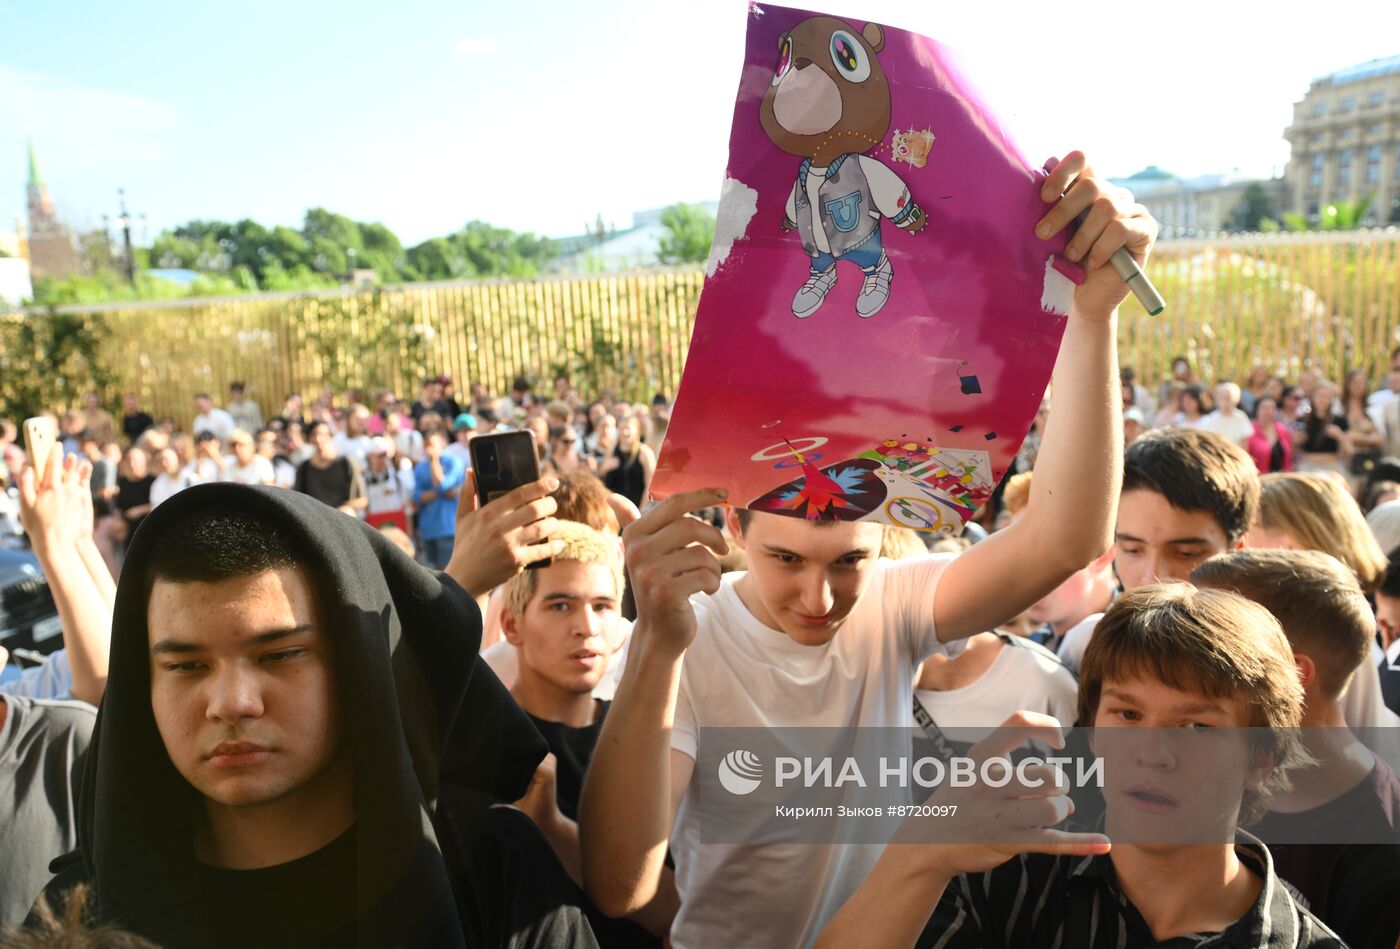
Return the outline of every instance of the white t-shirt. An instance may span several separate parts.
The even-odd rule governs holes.
[[[199,457],[187,470],[192,473],[193,480],[197,483],[213,483],[225,480],[226,462],[208,457]]]
[[[366,514],[374,514],[405,511],[413,495],[413,478],[411,470],[398,470],[390,469],[378,475],[370,471],[363,471],[367,500]]]
[[[869,587],[830,643],[807,647],[754,618],[733,588],[741,573],[726,574],[717,594],[692,598],[699,630],[684,657],[671,747],[695,759],[701,728],[719,726],[913,727],[911,684],[916,665],[941,647],[933,625],[933,605],[939,578],[954,556],[941,555],[878,563]],[[770,949],[811,945],[823,927],[869,875],[884,847],[878,844],[701,844],[700,816],[692,801],[699,777],[697,773],[681,802],[670,840],[681,907],[669,934],[676,949],[704,946],[760,946]]]
[[[337,453],[343,456],[351,458],[362,471],[367,467],[368,452],[372,446],[372,436],[366,435],[353,437],[343,433],[337,433],[333,438],[333,445]]]
[[[271,462],[263,456],[255,455],[251,463],[246,466],[240,466],[234,457],[228,458],[224,472],[223,481],[246,485],[260,485],[275,481],[275,473]]]
[[[152,482],[150,493],[150,502],[153,509],[165,500],[182,490],[193,485],[196,481],[188,469],[172,475],[165,473],[157,475]]]
[[[1218,411],[1214,411],[1203,418],[1198,427],[1202,430],[1214,432],[1223,436],[1237,443],[1242,443],[1249,439],[1253,433],[1253,422],[1241,411],[1237,409],[1229,416],[1224,416]]]
[[[197,415],[194,419],[191,427],[193,434],[197,435],[204,431],[211,431],[222,443],[226,443],[228,439],[236,428],[236,423],[229,413],[220,408],[212,407],[209,412]]]
[[[957,728],[956,740],[969,744],[980,741],[1015,711],[1028,710],[1053,716],[1066,728],[1076,719],[1077,679],[1052,653],[1027,639],[1002,642],[999,654],[980,679],[962,688],[940,691],[915,689],[915,696],[939,728]]]
[[[1103,617],[1104,613],[1094,613],[1077,623],[1067,631],[1057,650],[1058,658],[1076,675],[1082,666],[1083,657],[1097,624]]]

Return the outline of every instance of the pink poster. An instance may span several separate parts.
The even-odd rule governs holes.
[[[656,498],[697,487],[727,487],[735,505],[813,519],[875,520],[925,531],[957,532],[989,495],[1017,453],[1048,383],[1074,287],[1049,265],[1066,237],[1041,242],[1032,231],[1048,208],[1037,192],[1044,173],[1026,161],[938,42],[880,24],[755,3],[750,9],[745,58],[732,124],[729,161],[712,251],[685,370],[652,485]]]

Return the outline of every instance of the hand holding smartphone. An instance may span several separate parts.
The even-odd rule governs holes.
[[[55,452],[59,447],[57,421],[48,415],[26,419],[23,424],[23,431],[28,462],[36,474],[36,483],[42,483],[49,475],[49,465],[56,462]]]
[[[479,507],[484,507],[489,503],[525,485],[538,481],[541,477],[536,440],[532,431],[523,430],[477,436],[468,445]],[[528,569],[548,566],[553,562],[551,557],[528,564]]]

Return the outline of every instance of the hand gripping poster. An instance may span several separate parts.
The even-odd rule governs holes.
[[[1037,192],[1045,174],[1024,159],[943,48],[928,38],[880,24],[761,4],[750,6],[745,59],[732,123],[729,163],[688,359],[651,488],[656,498],[697,487],[727,487],[734,505],[810,519],[868,520],[954,534],[990,495],[1012,461],[1041,401],[1058,351],[1073,285],[1051,266],[1066,239],[1038,240],[1033,229],[1048,208]]]

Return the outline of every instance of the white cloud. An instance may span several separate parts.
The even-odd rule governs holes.
[[[466,37],[457,41],[454,45],[454,51],[459,55],[494,55],[498,48],[497,40],[493,37]]]

